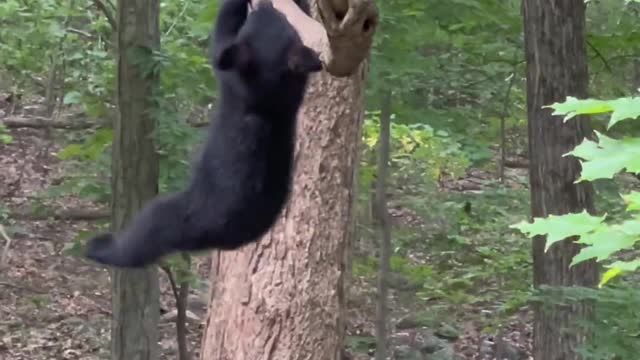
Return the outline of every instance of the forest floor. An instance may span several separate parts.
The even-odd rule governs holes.
[[[77,256],[68,255],[78,234],[95,228],[92,221],[80,221],[22,218],[9,225],[12,241],[8,249],[7,266],[0,271],[0,359],[14,360],[65,359],[107,359],[111,309],[109,271]],[[66,209],[96,209],[93,205],[74,196],[64,196],[42,200],[41,193],[63,176],[56,154],[61,148],[54,142],[43,140],[43,129],[11,129],[13,140],[10,144],[0,146],[0,192],[4,209],[20,218],[34,198],[56,212],[64,213]],[[177,346],[173,321],[175,305],[173,294],[167,277],[161,272],[161,346],[163,359],[175,359]],[[207,288],[193,289],[189,309],[192,313],[189,325],[188,340],[196,358],[199,348],[202,325],[206,314]],[[207,280],[209,264],[205,257],[194,258],[194,269],[202,280]]]
[[[0,360],[81,359],[108,359],[111,308],[109,271],[77,256],[69,255],[78,244],[77,235],[95,230],[95,222],[90,220],[68,220],[34,216],[33,204],[46,208],[50,215],[62,214],[69,209],[97,210],[95,205],[77,196],[43,196],[51,185],[59,184],[65,176],[64,169],[56,155],[63,147],[58,140],[62,138],[43,129],[31,128],[18,128],[8,130],[14,141],[0,146],[0,223],[8,229],[12,240],[8,247],[7,266],[0,270]],[[348,325],[351,336],[365,334],[372,336],[375,308],[375,280],[356,278],[352,287]],[[208,293],[206,285],[209,268],[208,256],[194,258],[193,267],[203,284],[191,290],[189,310],[188,339],[193,358],[197,360],[206,312]],[[459,319],[459,335],[452,339],[452,348],[466,359],[491,359],[493,351],[482,351],[483,346],[497,346],[491,337],[484,334],[480,323]],[[161,293],[161,310],[160,345],[163,359],[176,359],[177,348],[174,322],[175,299],[165,273],[160,273]],[[503,336],[512,348],[522,350],[508,359],[527,359],[530,347],[530,315],[526,312],[519,312],[504,327]],[[415,302],[394,297],[392,304],[394,314],[411,314],[421,310],[411,307]],[[409,328],[392,332],[395,339],[405,338],[414,341],[418,330]],[[483,308],[470,306],[463,310],[479,315]],[[355,360],[371,357],[354,355]],[[4,248],[6,241],[1,239],[0,249]]]

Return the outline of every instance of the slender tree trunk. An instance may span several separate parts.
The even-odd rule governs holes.
[[[640,91],[640,60],[636,59],[633,63],[634,74],[633,81],[632,95],[637,95]]]
[[[506,140],[506,120],[510,113],[509,108],[511,101],[510,97],[512,89],[515,83],[517,76],[516,72],[518,67],[517,62],[518,56],[518,52],[514,51],[513,71],[506,91],[502,114],[500,120],[500,154],[501,156],[499,170],[499,174],[500,182],[504,184],[505,182],[506,160],[507,147]]]
[[[155,122],[151,115],[155,106],[153,91],[157,84],[157,77],[142,77],[140,70],[133,65],[129,50],[138,47],[149,49],[159,49],[159,2],[155,0],[118,0],[118,91],[117,96],[119,113],[114,125],[112,177],[112,226],[114,230],[124,228],[139,209],[157,194],[158,186],[158,163],[153,140]],[[113,270],[112,275],[113,316],[112,329],[112,360],[153,360],[158,358],[158,350],[159,290],[157,270],[153,267],[141,270]]]
[[[388,355],[387,340],[388,308],[388,297],[391,250],[391,227],[387,205],[387,178],[389,165],[390,147],[391,105],[391,92],[387,91],[383,96],[380,118],[380,135],[378,143],[378,163],[376,187],[375,217],[377,226],[379,230],[380,246],[380,257],[378,274],[376,332],[376,360],[386,360]]]
[[[545,217],[551,214],[563,214],[587,210],[593,212],[593,191],[591,185],[586,183],[574,184],[581,166],[574,157],[562,157],[592,132],[586,119],[576,119],[565,123],[559,118],[551,115],[552,111],[541,107],[557,101],[564,101],[567,95],[585,99],[587,94],[588,72],[585,48],[585,5],[583,0],[524,0],[524,14],[527,74],[531,200],[533,217]],[[585,339],[585,334],[579,332],[575,322],[591,314],[589,306],[585,304],[572,304],[568,306],[556,306],[547,311],[541,307],[535,308],[533,356],[537,360],[571,360],[580,358],[575,350]],[[593,286],[597,280],[597,268],[593,260],[570,268],[571,258],[580,250],[577,245],[568,240],[551,247],[548,252],[544,253],[544,238],[538,237],[533,240],[534,286]]]

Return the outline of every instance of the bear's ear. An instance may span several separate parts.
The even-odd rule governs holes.
[[[223,71],[234,69],[242,69],[247,67],[251,59],[251,48],[244,42],[234,42],[221,49],[216,59],[215,64],[217,68]]]
[[[288,66],[289,70],[295,73],[303,74],[320,71],[322,70],[323,66],[318,54],[313,50],[301,44],[296,44],[290,48],[288,56]]]

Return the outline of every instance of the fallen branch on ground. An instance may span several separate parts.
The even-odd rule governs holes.
[[[8,128],[35,128],[33,129],[49,128],[73,130],[80,130],[87,129],[101,125],[102,124],[91,122],[65,119],[63,120],[55,120],[45,117],[30,117],[26,118],[13,116],[5,118],[0,122]]]
[[[4,226],[0,224],[0,234],[5,241],[5,245],[1,254],[0,255],[0,269],[2,269],[5,267],[8,256],[7,258],[8,253],[12,240],[7,234],[5,231]]]
[[[106,124],[102,122],[92,122],[80,120],[72,120],[68,119],[58,120],[54,120],[44,117],[27,117],[29,118],[13,116],[0,120],[0,123],[4,124],[7,128],[14,129],[24,128],[41,129],[51,128],[52,129],[77,130],[84,130],[97,127],[104,127]],[[209,120],[191,120],[186,121],[186,125],[195,128],[200,128],[209,126]]]
[[[505,166],[509,168],[525,168],[525,169],[529,167],[529,161],[527,158],[519,157],[512,157],[510,158],[506,158],[505,161]]]
[[[56,220],[81,221],[94,221],[110,218],[110,211],[103,209],[94,210],[82,209],[64,209],[60,210],[52,209],[46,209],[46,210],[34,212],[20,211],[11,211],[9,214],[9,218],[16,220],[24,220],[33,221],[53,219]]]

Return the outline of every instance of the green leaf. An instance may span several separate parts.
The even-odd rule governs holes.
[[[573,213],[559,216],[551,215],[546,218],[538,218],[534,219],[533,223],[523,222],[510,226],[519,230],[524,233],[529,237],[540,235],[547,235],[545,250],[546,252],[551,245],[572,236],[583,236],[598,229],[602,225],[602,221],[606,218],[606,214],[601,217],[591,215],[585,210],[580,213]]]
[[[68,93],[64,95],[63,102],[65,104],[77,104],[81,102],[81,94],[77,91],[71,91]]]
[[[622,197],[627,204],[627,211],[636,211],[640,210],[640,192],[635,191],[623,196]]]
[[[640,259],[635,259],[637,260],[625,261],[617,261],[610,265],[611,268],[616,269],[617,269],[623,272],[632,271],[637,271],[640,266]]]
[[[604,273],[600,282],[598,286],[601,287],[607,283],[609,281],[617,276],[622,273],[619,269],[613,268],[611,268]]]
[[[620,270],[622,272],[629,272],[637,270],[640,266],[640,259],[635,259],[637,260],[627,261],[617,261],[615,262],[608,267],[613,268]]]
[[[554,108],[553,115],[565,115],[564,122],[578,115],[585,114],[598,114],[612,112],[610,120],[608,124],[608,129],[624,119],[634,119],[640,116],[640,97],[635,97],[621,98],[613,100],[606,100],[586,99],[582,100],[572,97],[567,97],[565,102],[561,103],[554,103],[543,108]]]
[[[609,105],[607,101],[592,99],[580,100],[574,97],[567,96],[565,103],[556,103],[547,106],[543,106],[543,108],[553,108],[554,110],[553,115],[565,115],[564,122],[578,115],[585,114],[597,114],[609,112],[614,109]]]
[[[58,158],[62,160],[66,160],[83,155],[85,151],[84,150],[82,146],[78,144],[71,144],[58,153]]]
[[[59,153],[58,157],[63,160],[68,160],[74,158],[79,158],[87,160],[96,160],[111,143],[113,138],[112,129],[99,129],[82,144],[72,144],[68,146]]]
[[[623,98],[615,100],[609,101],[609,104],[614,110],[607,127],[609,129],[617,123],[623,120],[628,119],[634,119],[640,116],[640,97],[634,97],[632,98]]]
[[[631,172],[640,173],[640,138],[625,138],[618,140],[608,137],[596,131],[596,133],[599,139],[598,143],[586,139],[572,151],[567,154],[586,160],[587,161],[581,162],[582,166],[581,176],[577,181],[589,181],[597,179],[611,178],[619,172],[625,169]]]
[[[625,272],[629,272],[636,271],[640,266],[640,259],[629,261],[617,261],[612,264],[608,266],[609,268],[603,275],[601,280],[598,287],[601,287],[609,281],[619,275]]]
[[[627,233],[621,225],[609,227],[604,226],[593,232],[583,234],[577,242],[590,245],[582,248],[578,254],[574,256],[571,265],[572,266],[587,260],[594,258],[598,261],[605,260],[609,258],[615,253],[619,251],[633,246],[636,241],[636,235]]]

